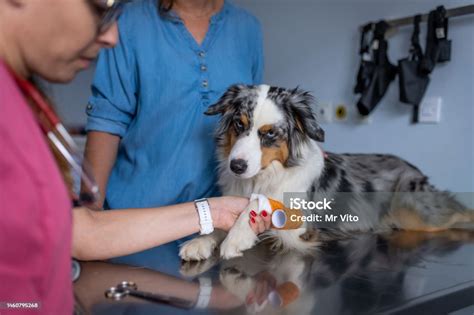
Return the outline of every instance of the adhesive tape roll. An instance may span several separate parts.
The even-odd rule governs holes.
[[[303,225],[303,221],[301,220],[301,216],[303,216],[303,212],[300,210],[286,208],[283,204],[275,200],[269,199],[270,204],[272,208],[272,216],[271,220],[273,228],[278,229],[297,229]]]
[[[277,287],[274,291],[270,292],[268,296],[268,299],[271,305],[278,307],[284,307],[289,304],[296,300],[300,296],[300,291],[298,287],[292,282],[285,282]]]
[[[283,209],[278,209],[272,212],[272,227],[276,229],[280,229],[284,230],[291,229],[295,229],[299,228],[303,225],[303,221],[301,220],[301,216],[303,215],[301,210]]]

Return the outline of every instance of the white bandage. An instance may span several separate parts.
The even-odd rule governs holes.
[[[269,199],[265,196],[261,194],[256,194],[252,193],[250,198],[250,202],[255,201],[253,200],[258,200],[258,213],[259,213],[263,210],[265,210],[270,213],[272,212],[272,208]]]

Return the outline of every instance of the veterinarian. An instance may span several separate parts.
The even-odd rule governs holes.
[[[73,79],[77,72],[87,67],[100,49],[113,47],[118,42],[118,30],[115,21],[118,6],[109,0],[42,0],[0,0],[0,147],[2,151],[0,157],[0,303],[21,302],[40,303],[40,314],[72,314],[73,300],[71,282],[71,254],[80,259],[103,259],[144,250],[200,231],[202,227],[195,205],[191,202],[157,208],[110,211],[93,211],[83,207],[74,208],[71,213],[71,203],[65,182],[49,148],[42,128],[47,128],[44,120],[46,111],[37,116],[38,104],[44,102],[31,82],[34,76],[53,82],[68,82]],[[233,197],[208,198],[214,228],[228,230],[248,202],[247,198]],[[264,230],[260,220],[260,225],[251,225],[256,232]],[[27,311],[15,309],[14,314],[22,314]],[[36,312],[28,309],[28,314]],[[8,314],[3,308],[0,312]]]
[[[262,42],[262,31],[257,19],[245,11],[224,0],[182,0],[168,1],[144,0],[127,4],[119,21],[119,43],[115,48],[102,51],[99,56],[90,100],[87,109],[88,120],[86,127],[88,131],[86,154],[105,200],[100,200],[98,206],[107,209],[136,208],[162,206],[218,195],[216,174],[215,147],[213,134],[218,118],[203,115],[207,107],[215,102],[229,86],[235,83],[253,84],[261,82],[263,69]],[[165,244],[158,249],[113,261],[134,264],[166,265],[173,266],[179,262],[178,247],[184,240]]]

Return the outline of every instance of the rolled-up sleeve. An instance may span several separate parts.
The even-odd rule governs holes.
[[[118,135],[118,136],[123,137],[135,115],[137,99],[136,98],[136,64],[132,46],[124,35],[125,31],[119,23],[120,39],[116,47],[102,50],[98,58],[95,75],[91,88],[92,92],[86,111],[88,117],[86,127],[86,131],[100,131]]]

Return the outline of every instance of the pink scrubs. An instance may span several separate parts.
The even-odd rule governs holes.
[[[44,137],[31,110],[4,64],[0,61],[0,314],[72,314],[73,300],[71,273],[71,205],[65,185]],[[40,309],[6,309],[6,303],[18,303],[40,303]]]

